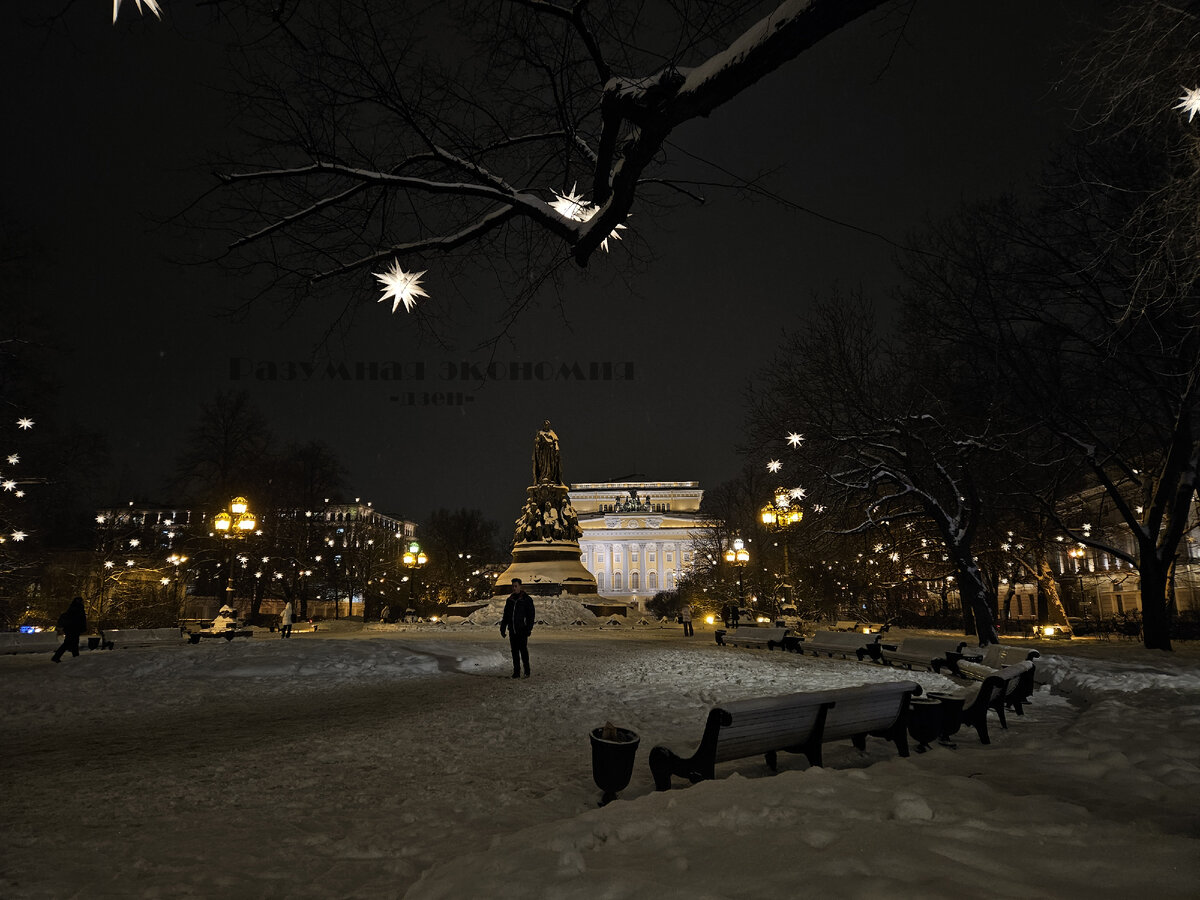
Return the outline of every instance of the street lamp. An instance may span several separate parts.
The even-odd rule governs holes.
[[[414,541],[410,545],[402,557],[402,564],[411,571],[408,577],[409,583],[409,594],[408,605],[409,609],[413,609],[414,571],[425,565],[429,560],[421,550],[418,543]],[[408,611],[406,609],[405,617]]]
[[[801,507],[792,503],[792,494],[787,490],[779,486],[775,491],[773,501],[763,506],[760,512],[761,521],[768,529],[782,533],[783,551],[783,579],[785,588],[790,586],[790,568],[788,556],[789,551],[786,530],[800,522],[803,516]],[[785,594],[785,605],[790,600],[794,605],[794,598],[790,598]]]
[[[241,539],[253,532],[257,524],[256,518],[249,508],[248,502],[243,496],[231,499],[228,512],[222,511],[213,517],[213,530],[223,538],[234,538]],[[233,550],[231,546],[227,554],[227,567],[225,575],[225,595],[224,604],[232,608],[232,593],[234,589],[232,584]]]
[[[1082,580],[1083,566],[1082,561],[1086,554],[1085,548],[1081,545],[1077,545],[1072,547],[1067,551],[1067,555],[1072,559],[1077,586],[1078,600],[1078,606],[1081,615],[1084,605],[1083,582]]]
[[[742,571],[749,561],[750,556],[743,540],[739,537],[734,539],[732,545],[724,554],[725,561],[735,567],[738,580],[738,607],[742,607],[744,603],[744,589]]]

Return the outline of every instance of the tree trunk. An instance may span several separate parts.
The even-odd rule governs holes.
[[[1156,556],[1146,554],[1141,558],[1140,578],[1142,617],[1144,644],[1147,649],[1171,651],[1170,622],[1166,596],[1168,566],[1162,564]]]
[[[1000,643],[998,638],[986,588],[979,570],[967,554],[964,558],[958,560],[960,595],[965,611],[969,610],[974,620],[974,633],[978,638],[980,646]]]

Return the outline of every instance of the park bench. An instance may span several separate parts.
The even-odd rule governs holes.
[[[975,728],[982,744],[989,744],[988,725],[988,711],[995,711],[1003,729],[1007,729],[1005,710],[1010,693],[1026,672],[1030,671],[1033,664],[1027,660],[999,670],[992,670],[975,687],[942,692],[930,692],[927,697],[959,704],[959,709],[951,714],[948,727],[944,727],[941,739],[946,743],[962,724]]]
[[[804,639],[799,645],[800,652],[810,652],[816,657],[823,653],[830,657],[836,654],[844,658],[854,654],[861,662],[867,655],[878,661],[880,649],[880,634],[867,635],[859,632],[818,631],[813,635]]]
[[[973,661],[962,660],[956,665],[961,678],[982,682],[993,676],[999,676],[1004,679],[1005,685],[1004,705],[1012,709],[1019,715],[1023,715],[1023,704],[1029,702],[1034,689],[1034,678],[1035,666],[1032,661],[1026,660],[998,669]]]
[[[102,633],[104,643],[114,649],[181,644],[187,639],[184,631],[178,627],[168,628],[147,628],[105,629]]]
[[[999,669],[1012,664],[1024,661],[1031,661],[1040,657],[1040,652],[1036,649],[1009,645],[991,644],[978,649],[981,654],[980,662],[984,665]]]
[[[831,630],[841,632],[860,632],[862,627],[861,623],[855,620],[837,620]]]
[[[890,665],[901,665],[911,670],[915,664],[932,671],[939,671],[941,667],[947,663],[947,655],[952,653],[958,658],[965,656],[964,650],[968,642],[962,639],[931,636],[905,636],[895,637],[890,635],[880,640],[880,661]]]
[[[716,630],[715,635],[717,644],[724,646],[759,647],[765,647],[769,650],[776,648],[786,649],[786,638],[790,630],[786,628],[741,627],[733,630]]]
[[[53,651],[62,643],[63,637],[53,631],[32,633],[12,632],[0,632],[0,653],[12,654],[21,653]]]
[[[779,750],[805,755],[810,765],[822,766],[822,744],[849,738],[857,749],[864,750],[867,735],[891,739],[901,757],[908,756],[906,714],[911,697],[922,690],[915,682],[893,682],[727,702],[710,710],[700,744],[693,756],[683,759],[662,744],[651,750],[649,762],[657,790],[669,790],[672,776],[686,778],[693,782],[714,778],[717,763],[763,755],[769,768],[775,772]]]

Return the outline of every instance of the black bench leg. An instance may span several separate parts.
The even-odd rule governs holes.
[[[651,750],[649,762],[657,792],[669,790],[671,783],[671,776],[674,763],[678,761],[678,757],[665,747],[656,747]]]
[[[777,751],[768,751],[765,755],[766,766],[773,772],[777,771]]]
[[[860,751],[865,751],[866,743],[866,734],[857,734],[852,736],[852,742],[854,747]]]

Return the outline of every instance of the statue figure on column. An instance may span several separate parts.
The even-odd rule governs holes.
[[[545,483],[556,484],[561,484],[561,464],[558,437],[551,427],[549,420],[545,420],[541,430],[536,434],[533,455],[533,467],[534,485]]]

